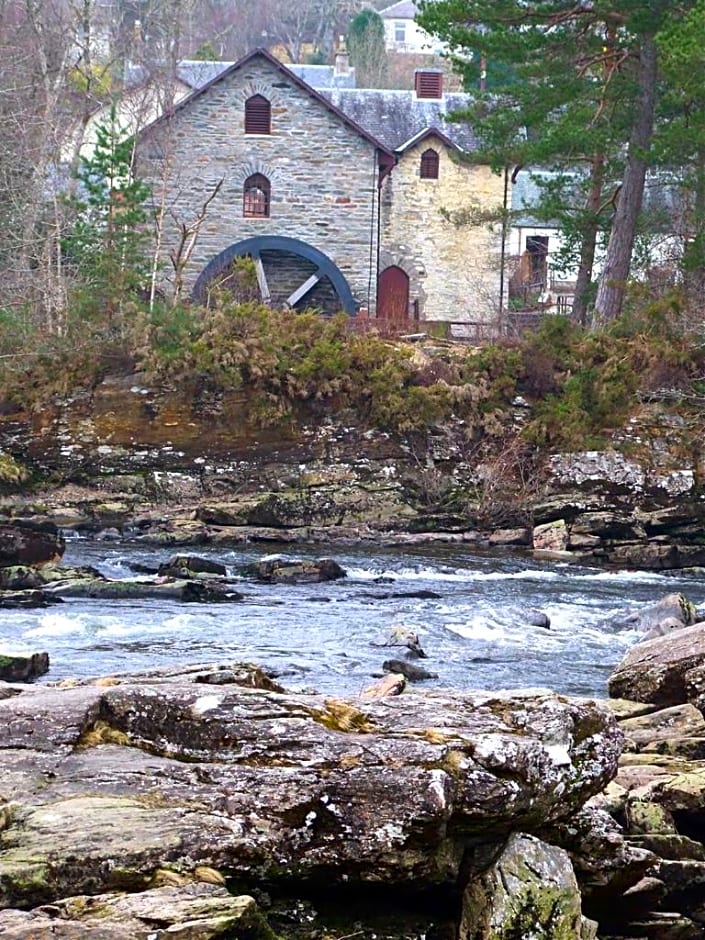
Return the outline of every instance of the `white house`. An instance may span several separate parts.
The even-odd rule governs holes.
[[[539,218],[536,209],[541,200],[542,186],[564,176],[546,169],[520,170],[516,175],[511,192],[511,219],[506,248],[509,309],[524,310],[537,309],[549,312],[569,313],[573,304],[577,274],[577,263],[566,268],[561,263],[561,254],[565,246],[565,238],[556,222]],[[642,208],[642,226],[636,241],[631,268],[631,277],[644,282],[666,284],[675,283],[680,260],[689,237],[688,219],[690,214],[680,185],[662,172],[652,172],[647,177]],[[604,231],[598,242],[592,277],[599,276],[604,263],[606,236]]]
[[[422,54],[441,54],[445,47],[440,41],[425,31],[417,24],[415,19],[419,11],[417,4],[411,0],[400,0],[378,12],[383,21],[385,32],[385,44],[388,51]]]

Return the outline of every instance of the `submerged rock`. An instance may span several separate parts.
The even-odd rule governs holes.
[[[527,610],[524,616],[526,624],[544,629],[550,629],[551,625],[550,617],[545,612],[538,610]]]
[[[428,679],[438,678],[438,674],[406,660],[391,659],[384,662],[382,667],[385,671],[402,675],[407,679],[411,681],[420,681]]]
[[[157,575],[180,579],[189,578],[203,578],[210,579],[216,576],[226,577],[227,573],[226,566],[212,560],[190,555],[175,555],[165,563],[161,564],[157,570]]]
[[[422,658],[428,658],[421,646],[418,634],[413,629],[402,626],[394,626],[388,630],[387,634],[370,645],[385,647],[400,647],[408,649],[408,654]]]
[[[243,594],[218,581],[180,580],[166,578],[158,578],[151,581],[109,580],[105,579],[71,581],[51,586],[51,594],[60,597],[81,597],[117,600],[125,600],[138,598],[161,599],[188,602],[235,602],[243,599]]]

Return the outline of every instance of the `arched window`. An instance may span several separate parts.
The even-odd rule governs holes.
[[[248,98],[245,104],[245,134],[251,134],[266,135],[271,134],[271,106],[269,101],[261,95],[257,94]]]
[[[243,191],[243,217],[269,217],[270,213],[271,186],[269,180],[261,174],[253,174],[245,180]]]
[[[439,175],[439,155],[434,149],[428,149],[421,155],[420,172],[421,179],[438,179]]]

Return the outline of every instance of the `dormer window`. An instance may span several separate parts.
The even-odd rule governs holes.
[[[270,216],[271,186],[269,181],[263,174],[254,174],[245,180],[243,191],[243,216],[250,218],[264,218]]]
[[[271,134],[271,106],[269,101],[261,95],[257,94],[248,98],[245,104],[245,134],[267,135]]]
[[[421,154],[420,169],[420,179],[438,179],[439,175],[439,154],[434,149],[430,148]]]

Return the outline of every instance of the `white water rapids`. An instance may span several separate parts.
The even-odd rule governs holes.
[[[481,553],[465,545],[385,548],[336,546],[283,547],[280,554],[294,558],[334,557],[347,571],[346,579],[320,584],[281,586],[238,580],[234,586],[246,596],[242,603],[202,604],[141,600],[105,601],[75,598],[45,609],[3,611],[0,621],[0,649],[5,652],[48,650],[52,669],[42,681],[140,671],[157,666],[189,663],[251,661],[275,669],[285,687],[354,696],[369,685],[385,659],[400,657],[404,650],[374,646],[391,626],[403,625],[416,631],[429,658],[418,663],[439,674],[424,687],[492,689],[541,686],[571,695],[605,696],[608,676],[627,648],[639,638],[634,629],[617,620],[673,591],[681,591],[698,606],[705,602],[705,580],[701,574],[608,571],[566,563],[538,561],[525,554]],[[134,544],[69,541],[64,564],[92,564],[111,578],[133,577],[132,563],[156,567],[176,552]],[[270,545],[228,549],[200,548],[182,551],[221,561],[237,580],[239,567],[272,552]],[[550,631],[527,624],[527,611],[542,611],[551,618]]]

